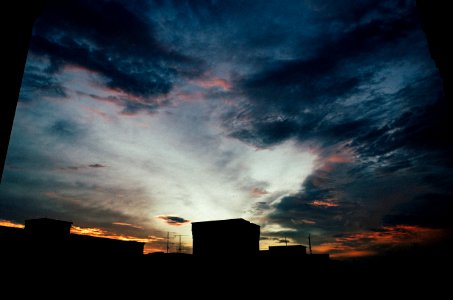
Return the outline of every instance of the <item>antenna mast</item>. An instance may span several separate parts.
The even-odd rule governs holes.
[[[166,248],[166,252],[168,255],[169,251],[169,233],[167,230]]]
[[[178,253],[181,253],[182,251],[182,246],[181,237],[183,236],[187,236],[185,235],[174,235],[175,237],[179,237],[179,242],[177,250]]]

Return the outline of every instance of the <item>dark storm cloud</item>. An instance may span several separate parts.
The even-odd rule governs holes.
[[[440,83],[437,77],[428,84],[421,82],[417,82],[416,85],[406,87],[391,98],[396,104],[402,99],[410,99],[420,105],[409,107],[397,117],[393,119],[390,118],[386,124],[379,127],[373,124],[373,127],[369,128],[366,134],[355,136],[352,146],[360,150],[361,153],[365,153],[369,156],[382,155],[396,149],[403,148],[409,148],[419,151],[441,151],[451,147],[451,141],[448,135],[448,116],[445,109],[444,100],[440,93]]]
[[[378,105],[379,114],[385,113],[388,104],[386,99],[381,99],[377,96],[373,96],[378,72],[391,62],[396,62],[404,56],[400,49],[406,47],[417,26],[417,20],[412,9],[405,9],[403,16],[393,15],[383,19],[373,19],[363,23],[349,24],[349,30],[331,32],[327,31],[313,44],[316,49],[314,56],[286,61],[276,61],[257,73],[238,80],[237,84],[250,103],[241,117],[249,119],[249,127],[232,131],[233,136],[264,146],[274,144],[291,137],[296,137],[302,141],[314,139],[332,144],[355,135],[362,130],[369,130],[371,119],[361,117],[361,113]],[[375,99],[363,99],[356,108],[344,107],[340,102],[352,96],[364,98],[372,97]],[[331,113],[343,110],[342,115],[336,116]],[[406,53],[409,58],[416,54]],[[369,95],[364,95],[363,91],[368,91]],[[245,124],[239,122],[240,126]]]
[[[190,222],[190,220],[187,220],[183,218],[175,216],[158,216],[157,218],[162,220],[166,222],[167,224],[175,226],[178,226],[186,224]]]
[[[129,112],[134,112],[141,109],[155,110],[155,105],[151,97],[167,94],[179,76],[193,77],[201,73],[202,67],[200,62],[177,52],[163,45],[156,39],[151,21],[146,19],[142,11],[133,11],[138,7],[127,7],[123,4],[115,1],[83,1],[50,1],[44,10],[43,14],[36,23],[30,47],[32,54],[49,57],[51,64],[48,70],[52,73],[58,72],[62,66],[70,64],[82,66],[103,76],[107,85],[112,88],[121,90],[129,94],[147,99],[139,108],[135,103],[125,109]]]

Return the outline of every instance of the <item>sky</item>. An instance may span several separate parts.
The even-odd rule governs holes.
[[[444,123],[442,80],[431,57],[417,14],[415,1],[366,0],[362,1],[307,0],[287,1],[106,1],[71,0],[48,2],[34,26],[0,192],[0,221],[7,225],[23,224],[25,219],[46,217],[72,221],[74,233],[146,242],[145,252],[165,251],[167,232],[174,252],[180,234],[186,252],[191,253],[191,222],[242,217],[261,226],[261,250],[271,245],[306,244],[311,234],[314,253],[330,253],[333,257],[344,258],[382,254],[400,248],[433,243],[444,238],[452,230],[453,194],[451,146]]]

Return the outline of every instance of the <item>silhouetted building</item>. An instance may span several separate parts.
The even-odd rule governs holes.
[[[196,222],[192,223],[193,246],[193,254],[199,257],[212,257],[216,256],[233,257],[244,257],[257,255],[259,250],[260,226],[243,219],[230,219],[226,220],[221,220],[201,222]]]
[[[52,239],[56,240],[65,239],[69,238],[70,234],[70,230],[73,222],[62,221],[53,219],[45,218],[40,218],[38,219],[31,219],[25,221],[25,232],[30,235],[37,238]]]
[[[19,256],[55,258],[112,258],[137,257],[143,255],[144,243],[133,241],[127,241],[105,238],[74,234],[69,233],[73,223],[69,222],[45,218],[25,220],[25,229],[4,227],[0,226],[0,253],[10,255]]]

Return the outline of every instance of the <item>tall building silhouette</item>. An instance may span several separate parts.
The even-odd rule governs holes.
[[[9,2],[4,8],[4,17],[8,16],[8,25],[2,29],[2,34],[4,46],[2,49],[8,62],[3,67],[3,72],[8,76],[4,76],[2,90],[2,100],[0,103],[0,184],[2,176],[5,162],[18,99],[27,56],[30,38],[32,33],[33,23],[40,13],[44,4],[44,0],[36,0],[32,1],[20,0]]]
[[[226,257],[235,257],[237,258],[255,256],[259,253],[260,226],[243,219],[230,219],[226,220],[220,220],[201,222],[192,222],[193,248],[193,254],[198,257],[215,257],[219,256]]]

